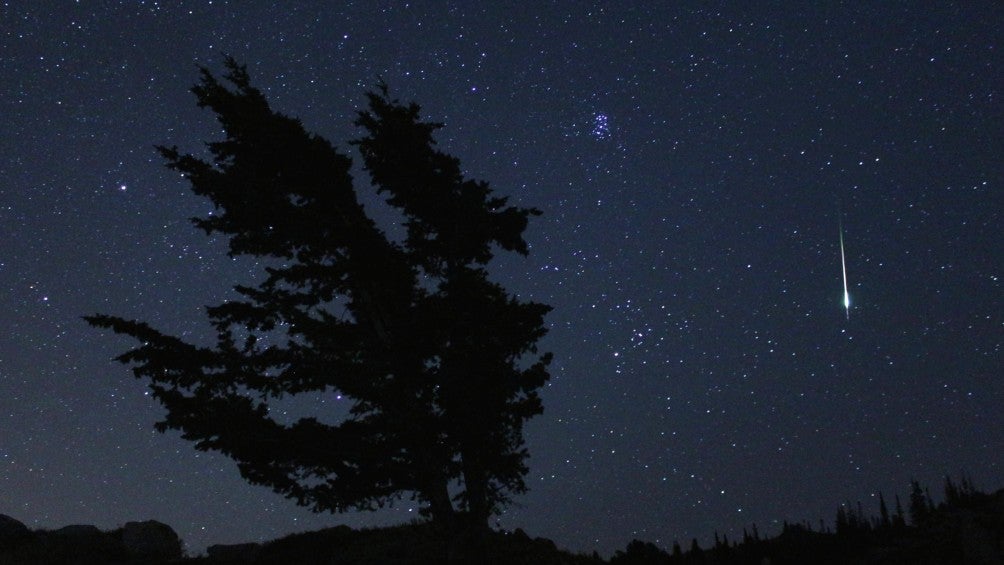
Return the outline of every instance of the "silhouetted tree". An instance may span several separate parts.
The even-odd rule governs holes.
[[[893,526],[899,528],[906,526],[905,515],[901,502],[900,498],[897,493],[895,496],[895,514],[893,518]]]
[[[945,500],[946,504],[951,505],[956,505],[961,499],[959,488],[955,485],[950,476],[946,475],[944,488]]]
[[[889,511],[887,506],[882,491],[879,494],[879,501],[880,519],[879,526],[883,528],[891,527],[891,521]]]
[[[979,491],[975,487],[970,477],[963,473],[961,480],[961,483],[959,489],[960,497],[964,499],[969,499],[979,494]]]
[[[436,150],[433,134],[441,125],[420,120],[420,107],[390,99],[385,85],[367,95],[369,105],[355,120],[366,134],[355,142],[375,189],[404,219],[404,241],[392,241],[365,213],[349,176],[351,161],[324,138],[307,132],[299,121],[272,110],[241,65],[228,58],[224,83],[205,68],[194,91],[199,104],[214,111],[227,138],[209,144],[210,161],[180,153],[177,148],[159,148],[168,165],[188,179],[194,192],[211,200],[217,211],[192,222],[204,232],[229,236],[229,255],[256,257],[265,274],[257,286],[234,286],[240,297],[206,309],[217,336],[215,345],[201,346],[156,330],[146,323],[107,315],[87,316],[89,324],[134,337],[141,345],[116,358],[149,382],[154,397],[167,409],[158,431],[178,430],[200,450],[217,451],[235,460],[244,479],[267,487],[317,511],[371,509],[404,497],[417,498],[433,519],[460,533],[485,530],[488,517],[525,488],[524,422],[542,411],[538,390],[548,378],[549,354],[537,354],[536,343],[546,332],[543,321],[549,306],[518,300],[489,279],[485,268],[497,250],[528,254],[523,232],[538,210],[510,206],[484,182],[464,179],[458,159]],[[319,401],[315,414],[292,420],[273,410],[276,400],[295,395],[334,398],[337,393],[349,410]]]
[[[687,554],[687,563],[701,564],[706,563],[706,558],[704,552],[700,547],[696,538],[692,538],[692,541],[689,552]]]
[[[845,535],[849,530],[849,520],[847,512],[845,509],[844,504],[838,507],[835,523],[837,535]]]
[[[924,525],[930,513],[930,507],[927,496],[917,480],[911,480],[910,506],[909,508],[911,523],[914,526]]]

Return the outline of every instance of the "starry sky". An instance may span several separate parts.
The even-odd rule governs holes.
[[[36,528],[88,522],[109,529],[131,520],[157,519],[173,526],[194,553],[210,544],[257,541],[324,526],[400,523],[417,515],[407,503],[377,514],[316,515],[241,479],[232,461],[151,429],[163,411],[126,368],[110,360],[131,342],[86,326],[80,316],[99,312],[140,319],[195,341],[209,334],[202,307],[228,298],[232,284],[254,282],[261,270],[251,260],[226,258],[224,239],[206,237],[187,222],[212,210],[155,154],[155,143],[198,152],[220,129],[188,91],[203,64],[220,73],[224,52],[244,62],[273,105],[348,151],[364,92],[382,76],[397,97],[421,103],[426,117],[447,124],[437,138],[473,178],[489,180],[497,192],[545,212],[527,231],[530,258],[499,257],[492,276],[522,297],[554,305],[544,346],[556,354],[543,413],[527,426],[531,490],[497,520],[572,550],[608,555],[635,537],[669,548],[675,539],[708,542],[715,530],[733,539],[754,522],[762,534],[778,533],[781,521],[832,519],[840,502],[860,500],[874,512],[878,492],[906,494],[911,477],[939,491],[944,474],[966,472],[986,491],[1004,486],[1004,339],[1001,56],[1004,5],[998,2],[514,2],[13,0],[0,3],[0,439],[0,511]],[[850,306],[845,312],[839,236],[842,223]],[[365,197],[375,217],[388,220],[377,199]]]

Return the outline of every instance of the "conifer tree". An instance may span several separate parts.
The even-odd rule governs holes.
[[[970,477],[963,473],[961,480],[960,492],[960,496],[964,498],[971,498],[978,493]]]
[[[835,524],[837,535],[844,535],[850,530],[850,524],[848,515],[844,505],[838,507]]]
[[[889,511],[882,492],[879,492],[879,499],[880,521],[880,527],[885,528],[891,526],[891,521]]]
[[[162,332],[146,323],[103,314],[85,317],[90,324],[134,337],[140,344],[117,358],[150,384],[153,396],[167,409],[158,431],[177,430],[199,450],[219,452],[235,460],[243,477],[318,511],[372,509],[402,498],[416,498],[434,520],[460,532],[487,528],[488,517],[525,489],[526,459],[522,424],[542,411],[538,391],[547,379],[550,354],[539,354],[535,344],[546,332],[543,320],[549,306],[519,300],[489,278],[486,266],[497,251],[529,252],[522,233],[538,210],[511,206],[484,182],[464,178],[458,160],[436,149],[433,133],[442,125],[421,120],[419,106],[391,100],[385,85],[367,95],[369,106],[356,118],[364,136],[354,142],[375,188],[405,220],[404,241],[394,241],[365,213],[350,176],[351,160],[325,139],[306,131],[300,121],[274,111],[240,64],[227,58],[225,81],[203,68],[200,82],[192,89],[200,106],[214,111],[226,138],[209,144],[210,160],[182,153],[176,148],[159,148],[169,167],[183,174],[196,194],[210,199],[217,212],[192,221],[200,230],[229,237],[229,255],[257,257],[264,270],[258,284],[234,286],[240,298],[207,308],[208,319],[218,336],[214,345],[195,344]],[[347,413],[318,403],[316,414],[286,422],[271,409],[278,398],[340,394],[349,404]]]
[[[930,506],[928,498],[918,481],[911,479],[911,488],[909,512],[910,512],[911,524],[915,526],[923,525],[930,514]]]
[[[944,489],[946,504],[951,505],[949,506],[958,504],[961,498],[960,488],[955,485],[950,476],[946,475]]]
[[[900,498],[897,493],[895,496],[895,514],[893,518],[893,526],[898,528],[902,528],[906,525],[905,514],[901,502]]]

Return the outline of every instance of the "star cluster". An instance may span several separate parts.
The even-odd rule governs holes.
[[[530,223],[531,257],[499,257],[493,277],[523,297],[554,305],[544,346],[557,354],[542,414],[527,428],[532,489],[498,519],[576,551],[611,552],[637,537],[664,546],[721,532],[732,538],[753,522],[765,533],[785,520],[829,518],[840,502],[905,492],[911,477],[936,487],[945,473],[968,472],[979,486],[995,490],[1004,475],[1002,225],[1001,5],[996,2],[763,4],[594,3],[557,1],[519,10],[499,2],[14,1],[0,3],[0,295],[6,330],[0,335],[0,511],[37,528],[87,522],[110,528],[129,520],[154,518],[172,524],[195,552],[209,544],[260,540],[337,523],[368,525],[406,521],[417,515],[408,503],[378,514],[314,515],[269,491],[244,484],[231,461],[151,429],[161,412],[139,381],[110,359],[129,343],[90,329],[79,317],[96,312],[139,318],[195,340],[208,334],[202,307],[225,299],[233,284],[253,281],[258,265],[225,257],[225,242],[194,230],[186,220],[212,211],[161,163],[153,144],[196,150],[220,132],[188,91],[201,64],[219,71],[224,52],[244,62],[273,105],[351,153],[353,113],[379,78],[445,126],[438,140],[476,178],[546,214]],[[838,226],[842,217],[851,310],[845,319]],[[377,199],[366,200],[382,221]]]

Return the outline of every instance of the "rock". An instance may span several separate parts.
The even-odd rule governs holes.
[[[31,533],[28,527],[19,521],[6,515],[0,514],[0,546],[8,545],[19,541],[29,537]]]
[[[105,535],[99,528],[93,525],[74,524],[65,526],[51,532],[52,535],[78,540],[103,538]]]
[[[93,525],[68,525],[53,531],[40,533],[37,542],[39,548],[43,548],[49,562],[73,562],[77,561],[93,563],[113,561],[125,556],[121,543],[112,536]]]
[[[207,555],[211,560],[223,562],[231,562],[248,563],[254,561],[257,557],[261,550],[261,545],[257,543],[245,543],[241,544],[219,544],[208,547],[207,551]]]
[[[124,525],[121,531],[121,539],[126,551],[134,557],[153,559],[177,559],[182,557],[182,543],[175,531],[169,526],[158,521],[151,520],[142,522],[129,522]]]

